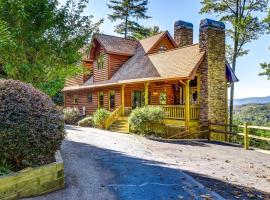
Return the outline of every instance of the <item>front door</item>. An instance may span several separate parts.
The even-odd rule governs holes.
[[[134,91],[132,97],[132,107],[133,109],[137,107],[141,107],[144,106],[145,102],[145,92],[141,91]]]

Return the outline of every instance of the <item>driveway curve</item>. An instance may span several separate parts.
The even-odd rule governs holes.
[[[176,166],[167,162],[160,156],[154,153],[148,148],[140,140],[138,136],[116,133],[90,128],[85,128],[69,126],[67,129],[68,134],[61,148],[61,152],[65,165],[66,187],[65,189],[43,196],[27,199],[30,200],[49,200],[53,199],[74,200],[165,200],[188,199],[223,199],[221,196],[202,185],[190,176],[185,173]]]

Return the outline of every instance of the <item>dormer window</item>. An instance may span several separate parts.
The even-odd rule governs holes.
[[[161,47],[160,45],[159,52],[159,53],[167,51],[167,47],[163,45]]]
[[[97,63],[98,69],[103,69],[104,67],[105,58],[105,54],[104,53],[100,53],[97,59]]]

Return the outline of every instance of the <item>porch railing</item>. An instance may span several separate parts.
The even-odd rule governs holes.
[[[199,119],[199,110],[198,106],[193,105],[191,106],[190,107],[190,118],[191,120],[195,120]]]
[[[165,105],[161,107],[164,109],[164,110],[167,116],[165,117],[168,119],[177,119],[184,120],[186,118],[185,109],[185,105]],[[190,112],[189,110],[190,118],[191,120],[195,120],[199,119],[199,110],[198,106],[194,105],[193,105],[191,106],[190,107]]]
[[[166,118],[171,119],[185,119],[185,106],[183,105],[165,105],[161,107],[164,109],[164,110],[167,116]]]
[[[107,129],[121,116],[122,112],[122,106],[120,106],[115,110],[113,111],[106,121],[106,123],[105,128]]]

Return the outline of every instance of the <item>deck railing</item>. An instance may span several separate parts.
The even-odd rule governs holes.
[[[250,140],[253,139],[259,140],[267,142],[270,142],[270,137],[261,136],[257,135],[253,135],[251,132],[252,129],[259,130],[268,131],[266,132],[270,133],[270,127],[266,127],[254,126],[248,125],[248,123],[244,123],[244,125],[232,125],[219,123],[215,123],[209,122],[209,140],[211,137],[211,133],[215,133],[224,134],[225,138],[225,142],[226,140],[227,142],[228,136],[242,136],[243,138],[243,143],[244,148],[248,150],[250,145]],[[232,130],[234,128],[238,129],[239,128],[244,129],[242,130],[244,131],[239,133],[239,130],[233,131],[228,131],[227,128],[228,130],[231,126]],[[213,128],[213,126],[216,126],[216,128]]]
[[[190,106],[190,118],[191,120],[195,120],[199,119],[199,107],[195,105],[191,105],[193,106]]]
[[[164,110],[167,116],[166,118],[171,119],[180,119],[184,120],[185,118],[185,106],[183,105],[165,105],[161,107],[164,109]]]
[[[122,106],[119,106],[118,108],[113,111],[106,121],[106,125],[105,128],[107,129],[121,116],[122,112]]]

